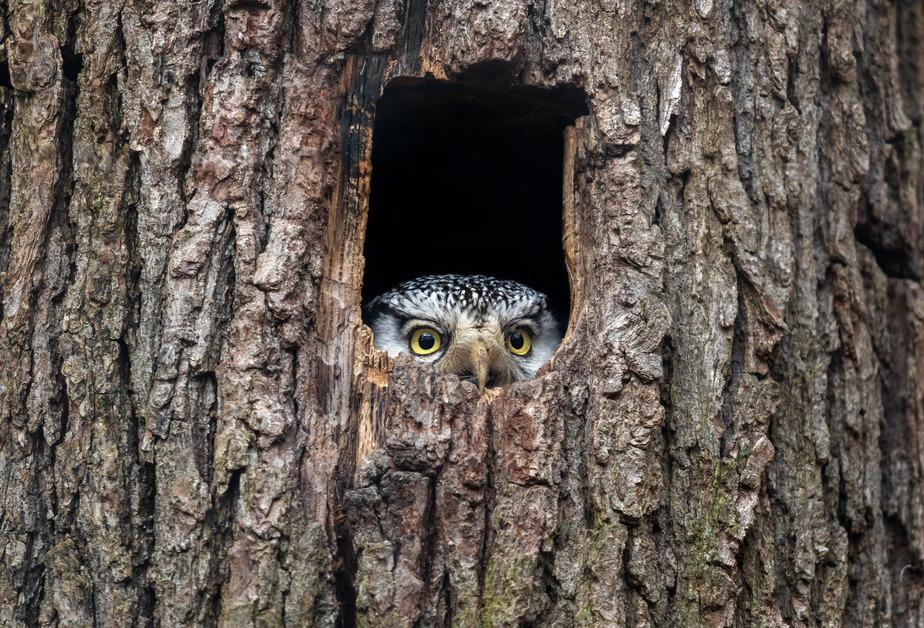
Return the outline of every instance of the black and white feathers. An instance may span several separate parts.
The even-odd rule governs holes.
[[[365,318],[374,333],[375,346],[393,356],[405,351],[421,361],[435,364],[445,372],[456,374],[475,382],[481,389],[530,378],[550,359],[561,340],[561,326],[545,295],[517,282],[480,275],[429,275],[405,282],[368,302]]]

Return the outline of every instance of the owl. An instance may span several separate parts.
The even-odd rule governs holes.
[[[409,353],[421,362],[433,364],[443,372],[457,375],[476,384],[482,394],[486,387],[503,386],[512,382],[531,378],[552,356],[562,339],[561,325],[545,295],[517,282],[479,275],[431,275],[404,282],[371,300],[365,308],[365,320],[374,331],[374,346],[393,357],[400,353]]]

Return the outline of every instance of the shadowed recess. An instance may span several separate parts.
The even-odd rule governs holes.
[[[13,89],[9,67],[8,63],[3,60],[0,64],[0,88],[3,88],[11,90]]]
[[[364,301],[404,280],[433,273],[486,274],[519,281],[548,294],[562,313],[568,313],[569,288],[562,243],[562,198],[563,130],[588,111],[583,91],[573,88],[544,89],[484,82],[474,83],[401,78],[391,81],[377,104],[373,134],[371,190],[365,250]]]

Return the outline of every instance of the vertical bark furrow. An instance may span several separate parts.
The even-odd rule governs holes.
[[[5,429],[2,443],[4,500],[2,554],[5,568],[0,591],[3,623],[37,622],[48,586],[44,580],[52,569],[46,555],[55,542],[49,514],[54,488],[50,469],[62,419],[60,367],[55,344],[61,332],[59,303],[50,302],[60,294],[66,275],[66,208],[71,187],[71,155],[75,88],[73,80],[63,75],[59,39],[51,34],[46,4],[37,6],[5,5],[4,28],[9,84],[4,87],[4,167],[11,175],[3,184],[4,262],[0,277],[3,313],[0,318],[3,359],[0,364],[0,405]]]
[[[162,533],[175,540],[158,551],[159,609],[181,623],[200,623],[220,608],[217,622],[272,622],[283,616],[282,570],[274,548],[286,539],[281,522],[287,514],[286,483],[276,484],[280,471],[290,465],[294,451],[284,444],[291,438],[292,357],[280,348],[254,280],[254,233],[259,233],[264,219],[260,193],[276,133],[273,123],[280,96],[277,89],[290,17],[287,5],[229,4],[224,7],[224,55],[215,63],[201,87],[201,111],[190,162],[185,220],[173,237],[166,280],[167,314],[154,394],[164,414],[155,424],[158,477],[167,484],[157,508]],[[180,171],[182,175],[182,148],[177,146]],[[215,522],[213,529],[203,525],[207,519]],[[245,371],[249,382],[239,381]]]
[[[4,60],[2,64],[6,73],[6,79],[0,87],[0,273],[5,273],[9,264],[11,229],[10,203],[12,182],[12,162],[9,148],[11,139],[15,99],[12,86],[9,82],[8,65]],[[4,313],[0,311],[0,321]],[[4,294],[0,292],[0,300]]]

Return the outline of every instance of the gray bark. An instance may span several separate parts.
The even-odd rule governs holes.
[[[0,18],[0,625],[182,625],[917,626],[924,623],[924,130],[924,4],[914,0],[731,1],[379,0],[205,0],[196,3],[104,0],[5,0]],[[573,296],[571,329],[552,366],[539,377],[480,397],[472,386],[375,353],[359,314],[373,106],[393,76],[463,77],[484,62],[507,69],[518,84],[583,87],[591,113],[568,132],[564,213]]]

